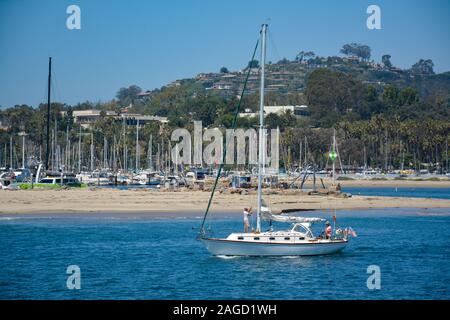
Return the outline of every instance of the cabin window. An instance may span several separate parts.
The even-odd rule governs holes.
[[[299,240],[305,240],[305,238],[303,237],[299,237]]]
[[[260,240],[260,238],[258,237],[254,237],[254,240]]]
[[[284,240],[290,240],[290,237],[285,237]]]
[[[270,237],[269,240],[275,240],[275,237]]]
[[[239,235],[238,240],[244,240],[244,237],[240,236]]]

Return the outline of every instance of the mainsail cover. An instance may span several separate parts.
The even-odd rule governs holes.
[[[325,220],[326,219],[318,218],[311,218],[295,216],[286,215],[280,214],[281,215],[276,215],[272,214],[270,210],[263,200],[263,205],[261,208],[261,218],[264,220],[269,221],[273,221],[285,223],[311,223],[324,222]]]

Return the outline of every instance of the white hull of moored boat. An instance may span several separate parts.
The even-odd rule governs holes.
[[[338,240],[329,241],[325,240],[310,242],[286,243],[266,243],[246,241],[239,241],[223,239],[207,238],[202,239],[208,251],[214,255],[219,256],[223,255],[224,256],[308,256],[333,254],[342,251],[346,246],[348,242],[347,240]]]

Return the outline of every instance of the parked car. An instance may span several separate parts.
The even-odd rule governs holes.
[[[77,178],[73,177],[62,177],[64,178],[58,177],[47,177],[40,180],[39,183],[43,184],[56,185],[60,185],[76,187],[80,187],[81,183]]]

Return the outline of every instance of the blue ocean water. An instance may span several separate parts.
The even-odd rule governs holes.
[[[196,238],[200,220],[194,213],[178,219],[152,218],[144,215],[108,214],[70,216],[46,215],[0,217],[0,299],[7,299],[450,299],[450,213],[448,209],[385,209],[380,210],[348,211],[338,212],[338,223],[342,226],[352,226],[358,234],[342,253],[328,256],[304,257],[251,258],[247,257],[223,258],[211,256]],[[211,225],[225,234],[242,228],[240,215],[218,215]],[[366,286],[368,265],[379,265],[381,272],[381,290],[369,290]],[[66,268],[70,265],[78,265],[81,270],[81,290],[68,290]]]
[[[356,195],[377,196],[402,197],[414,197],[425,198],[446,199],[450,199],[450,188],[428,188],[406,187],[397,187],[399,188],[392,187],[386,188],[388,187],[343,187],[343,191]]]

